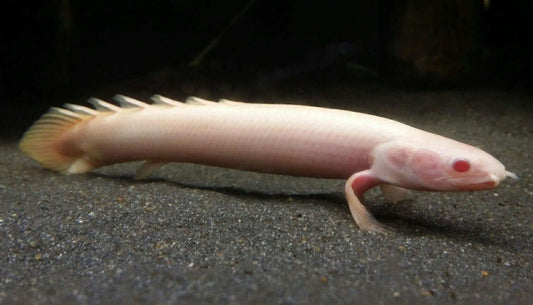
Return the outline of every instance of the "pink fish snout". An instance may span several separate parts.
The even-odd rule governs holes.
[[[496,188],[506,177],[510,177],[516,180],[518,177],[513,173],[506,170],[504,166],[500,164],[501,165],[490,170],[482,171],[473,171],[469,174],[449,177],[446,181],[452,185],[454,185],[458,190],[462,190],[466,191],[471,190],[486,190]]]

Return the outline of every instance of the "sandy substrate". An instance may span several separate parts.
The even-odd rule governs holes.
[[[343,182],[269,175],[183,164],[169,164],[145,181],[132,180],[136,164],[117,165],[88,174],[65,176],[44,169],[17,150],[15,139],[0,142],[0,304],[402,304],[528,304],[533,298],[533,223],[533,149],[532,96],[508,90],[482,89],[431,91],[406,91],[376,87],[364,89],[338,85],[323,88],[250,97],[251,101],[308,104],[361,111],[384,116],[479,146],[493,154],[520,177],[519,181],[505,180],[497,190],[472,193],[417,193],[414,200],[393,204],[385,202],[377,190],[367,194],[367,204],[379,220],[399,230],[387,235],[358,231],[352,220],[342,194]],[[19,124],[26,127],[32,122],[24,121]]]

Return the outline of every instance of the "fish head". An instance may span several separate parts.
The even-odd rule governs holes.
[[[486,190],[495,188],[508,176],[516,179],[516,175],[506,170],[504,165],[491,155],[478,148],[440,136],[435,136],[423,141],[412,141],[405,143],[398,141],[388,142],[376,147],[371,156],[371,169],[379,178],[388,183],[412,189],[435,191],[463,191]]]

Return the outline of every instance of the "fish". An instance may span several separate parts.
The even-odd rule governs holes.
[[[359,229],[389,233],[392,229],[376,220],[363,203],[365,192],[379,185],[386,200],[397,201],[411,198],[411,190],[457,192],[495,189],[507,176],[517,180],[516,174],[506,170],[504,165],[488,153],[478,148],[383,117],[345,110],[300,105],[249,103],[222,99],[217,102],[189,96],[184,103],[159,95],[153,95],[151,104],[121,95],[115,95],[118,105],[94,98],[88,99],[93,108],[66,103],[63,107],[53,107],[27,130],[19,144],[20,150],[47,168],[67,174],[84,173],[103,166],[130,161],[144,161],[135,174],[137,179],[145,178],[164,164],[171,162],[186,162],[249,171],[316,178],[345,179],[344,193],[352,216]]]

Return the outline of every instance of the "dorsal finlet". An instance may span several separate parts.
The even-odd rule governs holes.
[[[219,102],[220,104],[231,105],[237,105],[244,104],[246,103],[242,102],[226,99],[220,99]]]
[[[182,106],[185,105],[181,102],[159,95],[153,95],[151,98],[152,101],[156,104],[163,105],[178,106]]]
[[[192,96],[191,96],[186,99],[186,103],[188,104],[201,105],[215,105],[218,103],[211,101],[207,100]]]
[[[62,106],[76,113],[89,115],[94,116],[98,114],[98,111],[95,110],[84,106],[72,104],[67,103]]]
[[[122,110],[121,108],[117,106],[104,101],[96,98],[91,98],[87,101],[94,106],[96,110],[101,111],[106,111],[119,112]]]
[[[119,103],[122,108],[147,108],[149,105],[145,103],[135,99],[122,95],[117,94],[112,98],[115,100]]]
[[[66,109],[61,108],[57,107],[52,107],[50,113],[50,115],[54,116],[54,113],[57,113],[63,116],[66,116],[70,118],[84,118],[81,115]]]

